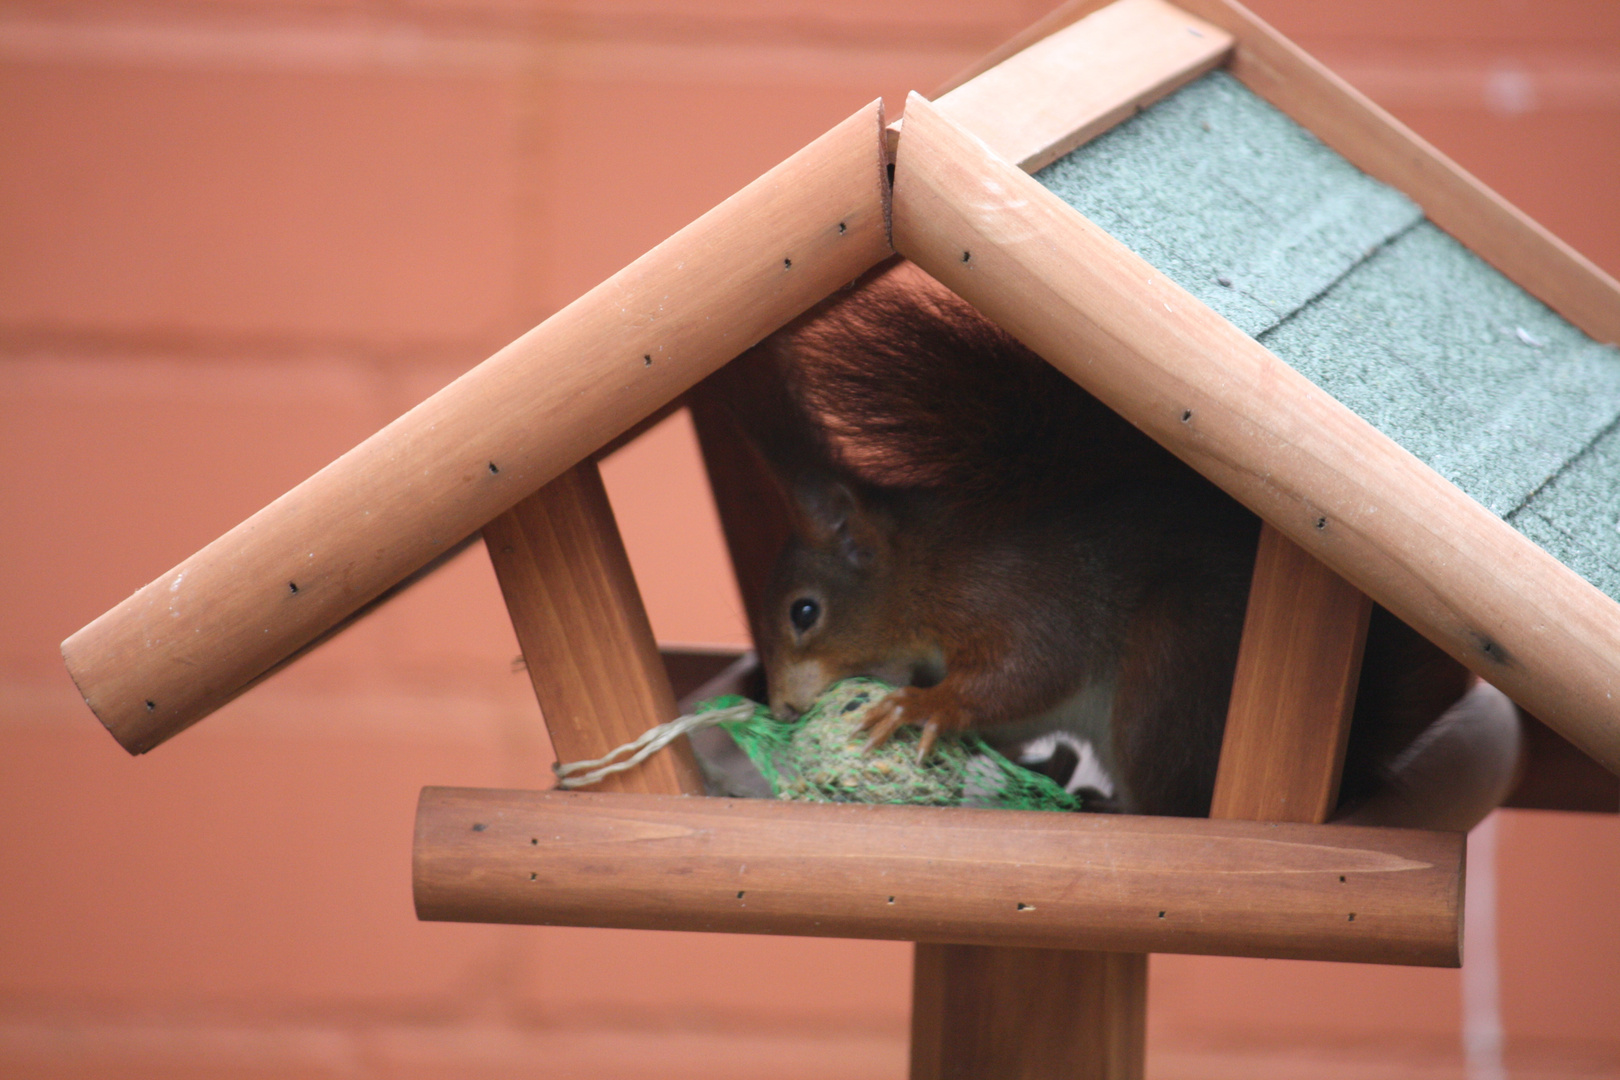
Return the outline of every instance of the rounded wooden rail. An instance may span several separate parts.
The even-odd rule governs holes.
[[[198,720],[388,589],[772,331],[890,254],[882,102],[876,101],[285,495],[66,640],[63,655],[85,701],[124,747],[142,753]]]
[[[427,787],[419,801],[413,867],[417,913],[422,919],[848,937],[1111,951],[1200,953],[1445,966],[1459,963],[1463,837],[1418,831],[1208,820],[617,794],[509,791]]]
[[[1309,552],[1615,772],[1620,764],[1620,607],[1206,306],[916,95],[911,96],[896,168],[893,235],[896,248]]]

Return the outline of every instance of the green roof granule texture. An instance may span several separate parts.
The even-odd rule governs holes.
[[[1613,598],[1620,597],[1620,350],[1593,341],[1429,222],[1410,199],[1364,174],[1225,72],[1205,76],[1036,174],[1040,182],[1407,450]]]

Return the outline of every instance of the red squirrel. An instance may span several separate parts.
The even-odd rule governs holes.
[[[871,741],[881,743],[904,723],[921,727],[923,756],[941,734],[971,729],[1014,749],[1040,736],[1061,739],[1092,777],[1092,806],[1129,812],[1199,816],[1208,812],[1254,558],[1259,521],[1245,509],[917,268],[899,262],[880,269],[750,350],[716,377],[716,386],[787,495],[793,535],[779,558],[753,628],[774,713],[795,716],[839,678],[870,674],[898,687],[867,718]],[[1377,770],[1468,688],[1467,672],[1381,609],[1375,617],[1343,789],[1348,800],[1377,786]]]

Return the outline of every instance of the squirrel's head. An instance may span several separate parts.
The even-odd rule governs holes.
[[[885,511],[841,481],[817,479],[797,483],[792,494],[794,533],[776,566],[755,636],[767,678],[771,709],[779,717],[789,718],[804,713],[826,688],[844,678],[865,674],[902,687],[916,681],[938,681],[939,650],[921,645],[906,613],[905,589],[893,520]]]

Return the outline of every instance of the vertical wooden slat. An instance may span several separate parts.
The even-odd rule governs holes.
[[[1147,956],[1139,954],[957,945],[917,945],[914,972],[911,1080],[1052,1080],[1126,1080],[1143,1076]]]
[[[596,758],[676,715],[675,700],[595,463],[587,459],[486,525],[483,532],[557,757],[561,762]],[[688,745],[682,739],[634,769],[605,779],[596,790],[659,794],[703,793],[702,779]]]
[[[1211,813],[1216,818],[1314,823],[1325,822],[1336,801],[1372,603],[1368,597],[1268,524],[1261,532]]]

